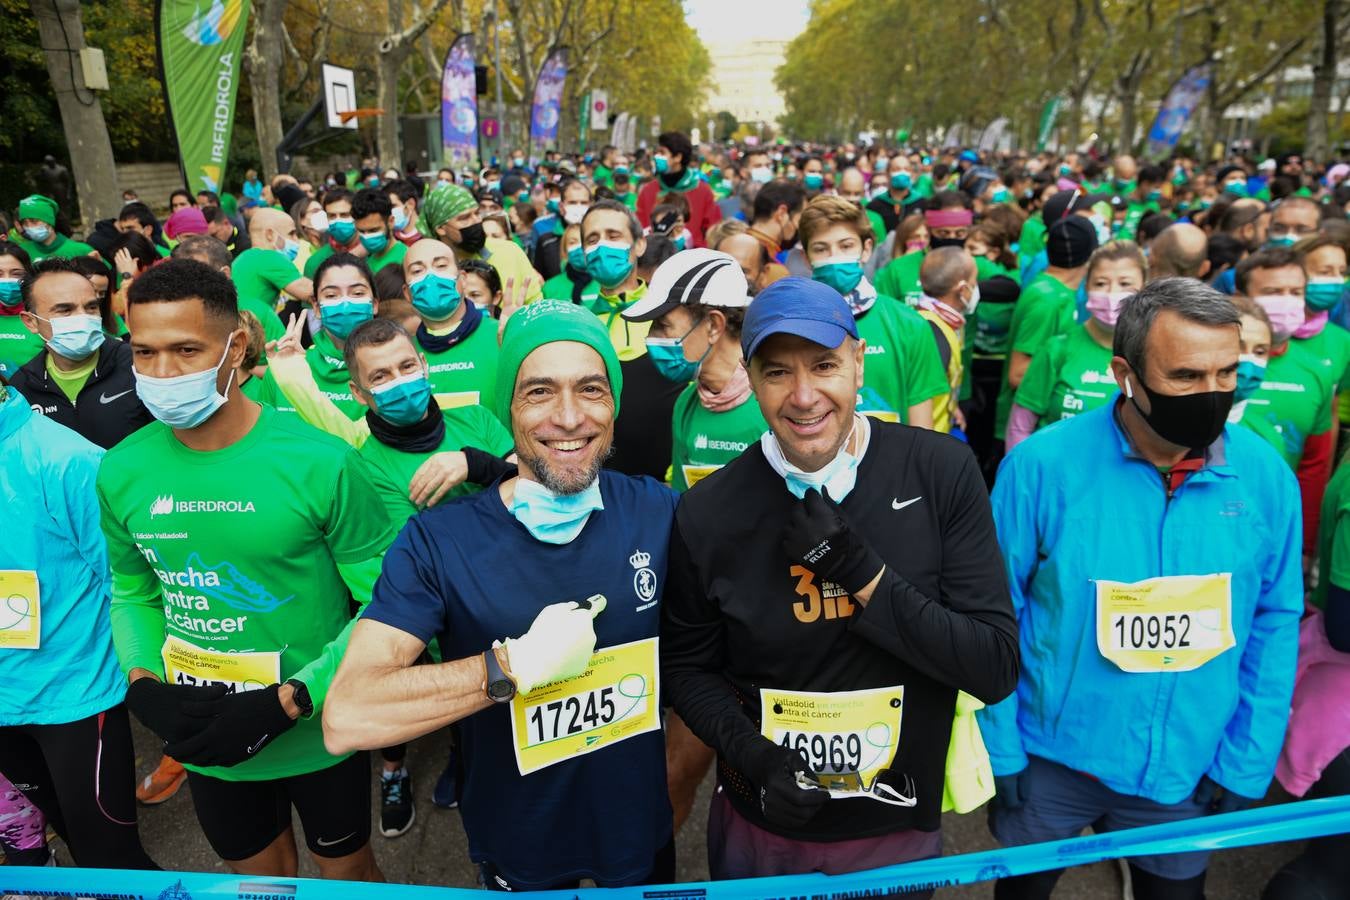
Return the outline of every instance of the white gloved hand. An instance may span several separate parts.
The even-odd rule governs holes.
[[[592,621],[606,606],[606,597],[595,595],[585,601],[571,601],[549,605],[541,610],[526,633],[518,638],[506,640],[504,645],[508,656],[507,668],[515,681],[518,693],[525,694],[542,685],[581,674],[585,669],[597,643]]]

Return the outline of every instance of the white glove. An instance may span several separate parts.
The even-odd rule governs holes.
[[[592,621],[606,606],[606,597],[595,595],[585,601],[571,601],[549,605],[541,610],[526,633],[518,638],[506,640],[504,645],[508,656],[507,668],[515,681],[518,693],[527,694],[542,685],[581,674],[585,670],[597,643]]]

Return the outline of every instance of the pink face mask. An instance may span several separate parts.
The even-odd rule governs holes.
[[[1270,322],[1274,340],[1279,344],[1294,334],[1303,323],[1305,318],[1305,308],[1304,299],[1300,296],[1286,295],[1261,295],[1254,299],[1266,312]]]
[[[1114,328],[1125,301],[1136,293],[1131,291],[1119,292],[1089,292],[1086,307],[1090,314],[1104,326]]]

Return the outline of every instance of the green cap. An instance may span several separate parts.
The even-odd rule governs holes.
[[[619,360],[608,333],[597,316],[581,306],[557,300],[541,300],[520,309],[509,318],[502,341],[498,362],[495,411],[502,422],[510,423],[510,407],[519,370],[524,361],[533,351],[546,344],[556,342],[579,342],[594,349],[604,361],[614,399],[614,414],[617,419],[622,388],[622,375]]]
[[[56,202],[50,198],[39,194],[33,194],[21,200],[18,208],[19,220],[34,219],[42,221],[51,226],[55,226],[58,207]]]

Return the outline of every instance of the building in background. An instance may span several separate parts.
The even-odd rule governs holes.
[[[777,121],[785,112],[785,102],[774,83],[774,72],[783,64],[788,40],[767,40],[711,41],[704,39],[712,61],[711,88],[706,107],[713,113],[728,111],[749,131],[763,133],[777,129]],[[718,134],[718,140],[728,137]]]

